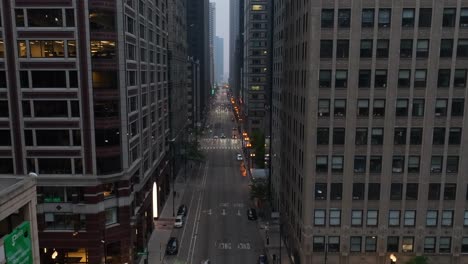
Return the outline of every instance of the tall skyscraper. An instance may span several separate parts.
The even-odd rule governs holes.
[[[136,263],[136,252],[143,251],[159,210],[153,211],[152,195],[145,195],[154,189],[162,207],[169,189],[169,168],[166,156],[166,139],[168,134],[167,39],[167,8],[162,1],[70,1],[32,1],[6,0],[1,2],[2,31],[0,77],[0,136],[2,143],[0,173],[21,176],[33,171],[37,173],[38,224],[42,263],[68,263],[85,260],[89,263],[109,263]],[[55,251],[56,259],[52,260]]]
[[[248,0],[245,5],[244,12],[244,26],[243,37],[244,51],[243,70],[241,99],[242,103],[241,108],[245,118],[244,122],[246,131],[250,134],[256,129],[264,133],[268,126],[268,119],[269,119],[265,105],[267,103],[270,89],[270,58],[271,46],[270,35],[272,26],[270,22],[272,7],[271,2],[267,1],[260,1]]]
[[[210,81],[213,86],[215,83],[214,65],[215,59],[214,43],[216,32],[216,3],[210,1],[209,6],[209,38],[210,58]]]
[[[230,87],[236,99],[240,99],[241,84],[242,86],[241,77],[241,73],[243,66],[243,56],[244,44],[243,40],[244,22],[244,1],[238,0],[230,0],[230,43],[229,48],[230,60],[229,77],[229,81]]]
[[[468,140],[466,106],[466,85],[468,62],[468,1],[338,1],[287,1],[275,0],[273,115],[273,159],[272,166],[275,203],[281,213],[284,238],[295,263],[355,263],[389,263],[391,254],[397,259],[396,263],[404,263],[416,255],[426,255],[430,263],[462,263],[468,261],[468,253],[467,166],[468,149],[462,144]]]
[[[214,52],[215,50],[214,57],[214,62],[215,79],[215,83],[220,84],[224,81],[224,39],[220,37],[216,36],[215,35],[214,44]]]
[[[206,109],[210,96],[212,84],[210,80],[210,71],[209,27],[209,0],[202,0],[200,1],[187,1],[187,25],[188,31],[187,33],[189,57],[195,61],[199,61],[199,89],[194,96],[199,98],[200,108],[196,109],[195,116],[205,117],[203,113]]]

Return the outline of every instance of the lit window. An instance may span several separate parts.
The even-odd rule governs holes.
[[[265,6],[263,5],[252,5],[251,10],[254,11],[260,11],[265,10]]]
[[[33,58],[47,58],[60,57],[64,57],[64,41],[54,40],[39,40],[35,41],[31,40],[30,42],[29,40],[29,46],[30,56]]]
[[[93,58],[107,58],[109,59],[114,57],[116,53],[116,46],[114,41],[109,41],[103,40],[101,41],[91,41],[91,54]]]

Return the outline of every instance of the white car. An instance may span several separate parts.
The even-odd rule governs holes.
[[[238,161],[242,161],[243,159],[242,155],[238,153],[237,155],[237,159]]]
[[[182,215],[178,215],[175,219],[174,226],[176,228],[182,228],[184,224],[184,219]]]
[[[218,136],[216,135],[212,138],[217,139],[218,139]]]

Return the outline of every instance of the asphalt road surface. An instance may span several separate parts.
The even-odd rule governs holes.
[[[252,206],[249,195],[249,178],[243,168],[243,162],[236,159],[237,153],[241,153],[241,144],[237,130],[232,129],[238,126],[232,120],[233,114],[226,94],[223,90],[217,94],[208,119],[209,128],[205,129],[205,133],[200,140],[201,147],[205,154],[206,161],[199,174],[190,179],[182,201],[188,208],[188,214],[184,227],[173,231],[172,236],[176,236],[180,243],[180,249],[178,255],[165,257],[165,263],[174,263],[199,264],[208,259],[214,264],[243,264],[258,263],[258,256],[264,252],[264,248],[257,223],[247,219],[246,210]],[[237,139],[232,139],[233,135],[237,135]],[[223,134],[227,138],[220,138]]]

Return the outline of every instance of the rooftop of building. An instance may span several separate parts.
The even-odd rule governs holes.
[[[28,177],[1,177],[0,180],[0,204],[2,204],[1,200],[7,200],[12,198],[35,185],[35,179]]]

